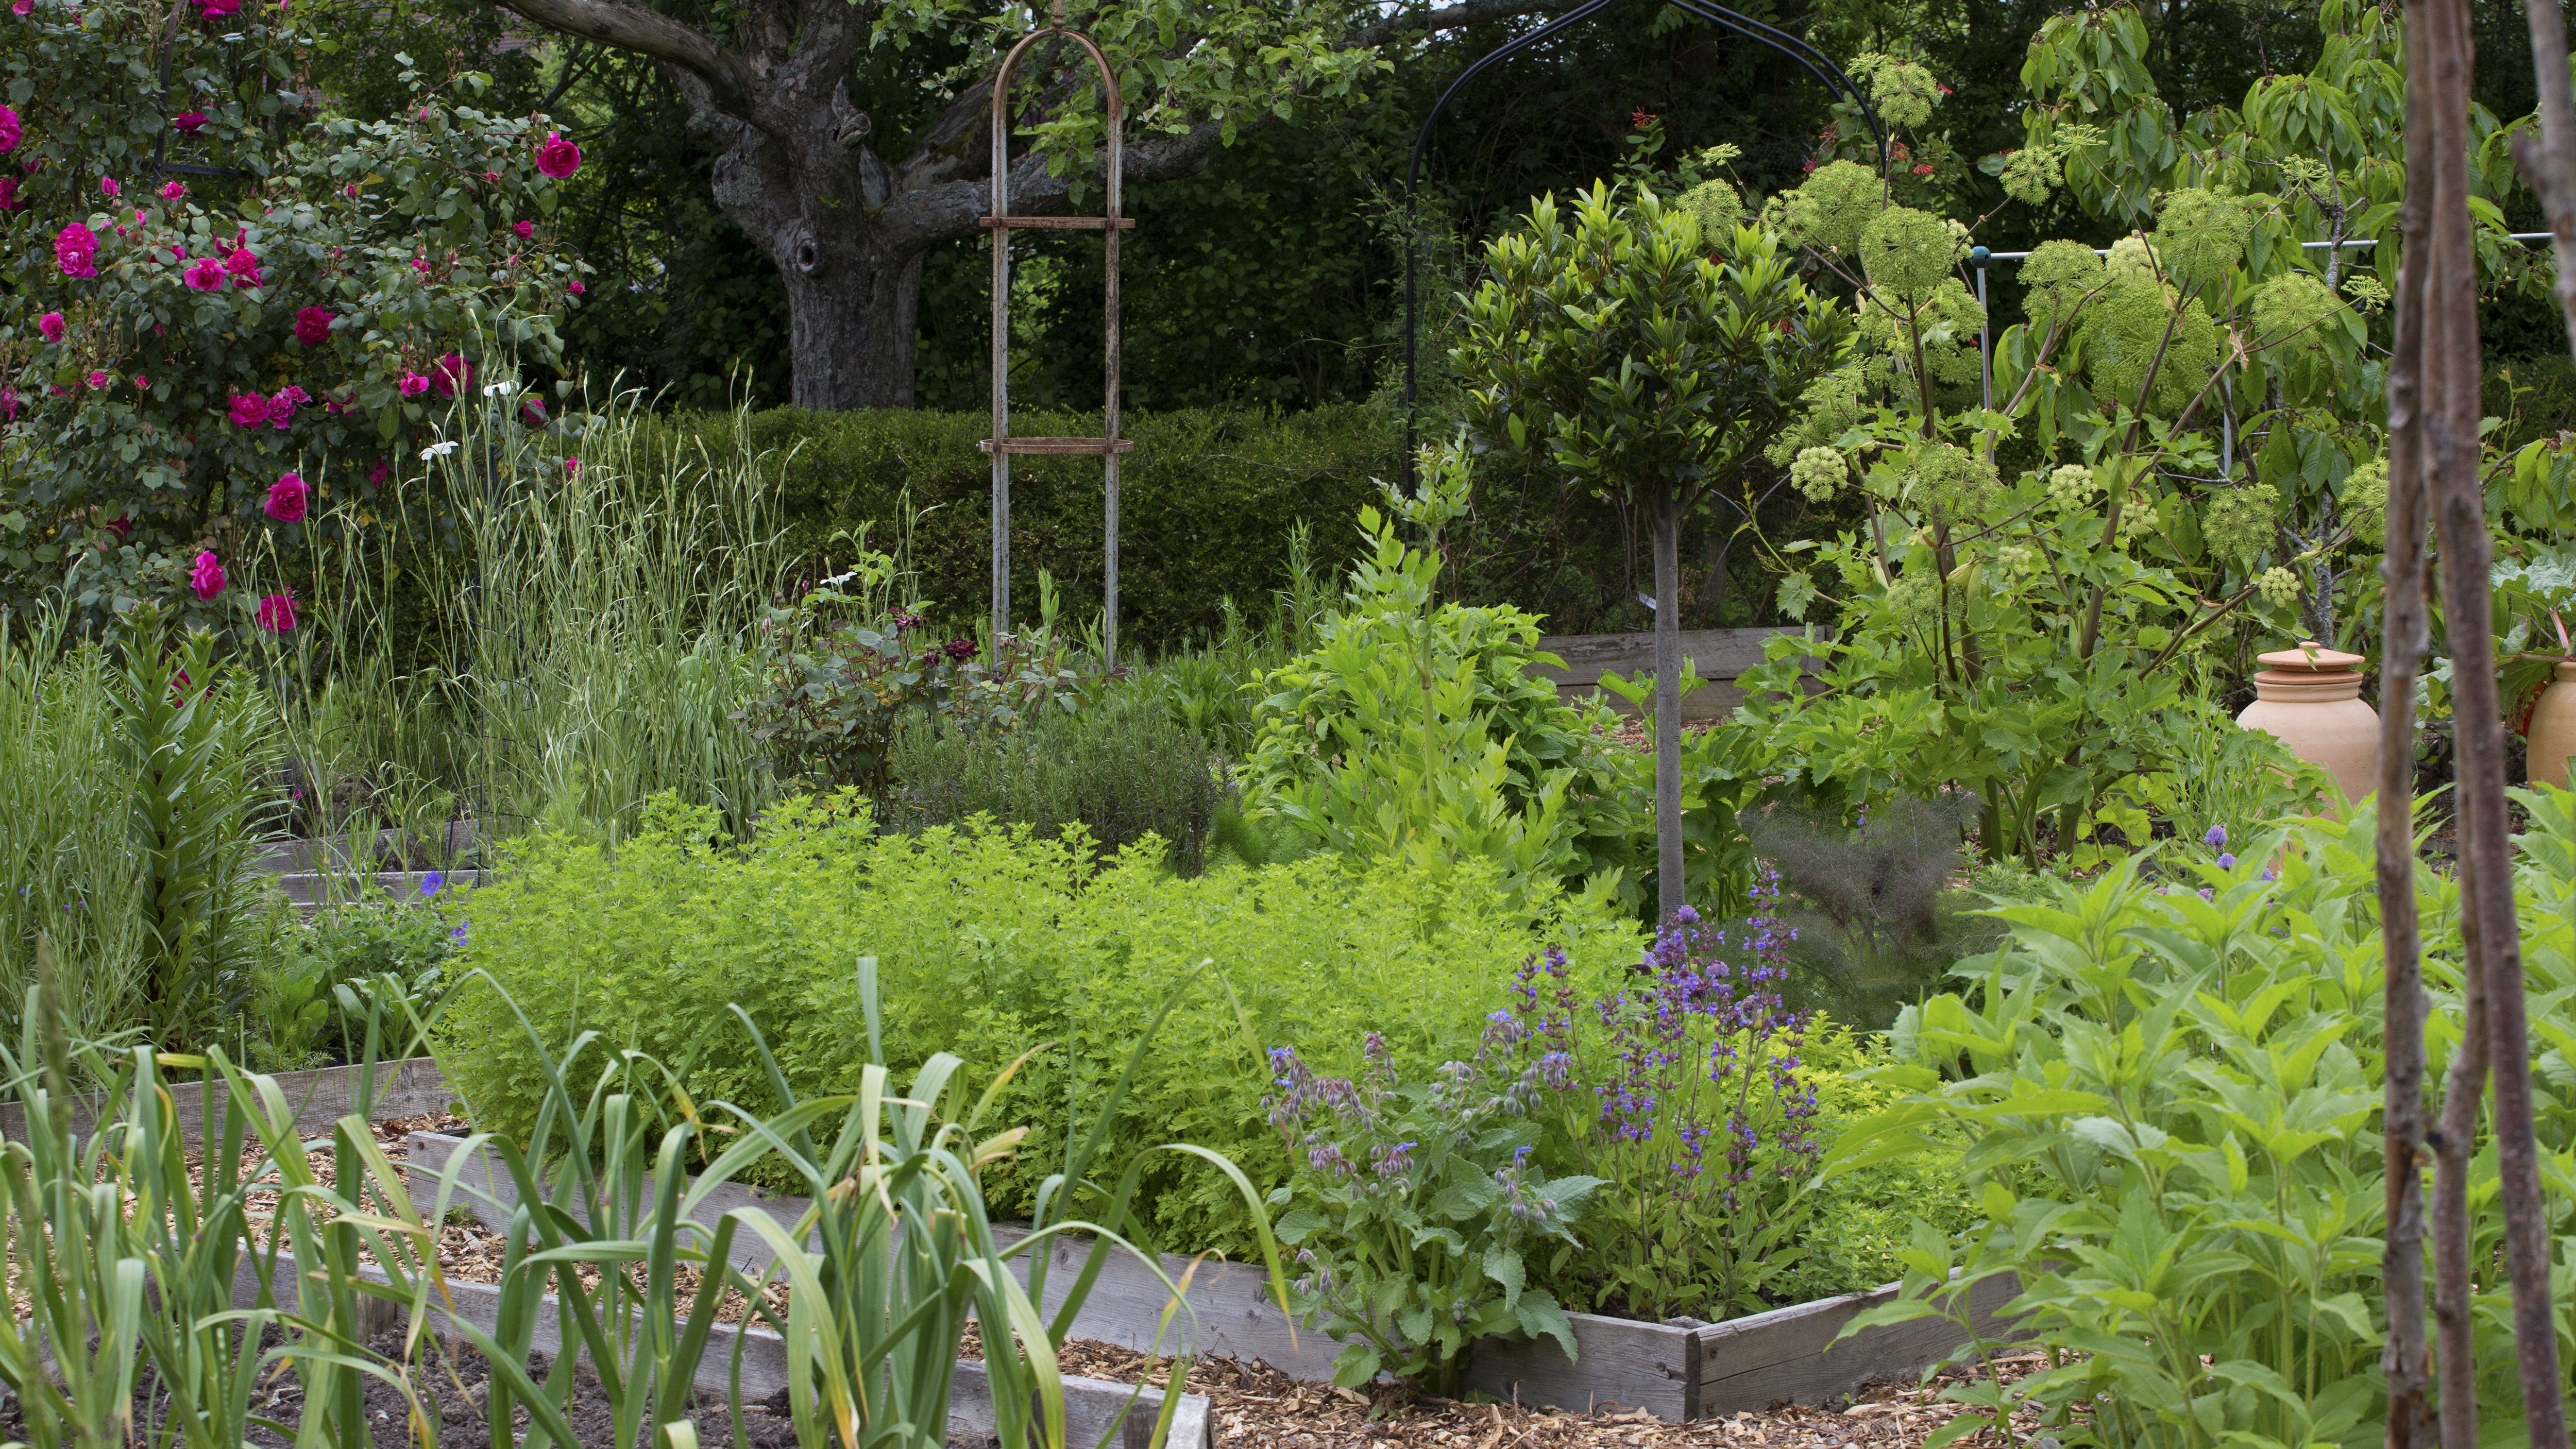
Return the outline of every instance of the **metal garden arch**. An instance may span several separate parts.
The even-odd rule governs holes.
[[[1413,233],[1420,162],[1446,105],[1479,75],[1505,58],[1547,40],[1619,2],[1615,0],[1585,0],[1581,4],[1480,57],[1446,87],[1424,119],[1411,152],[1406,183],[1407,227],[1405,246],[1405,476],[1409,490],[1415,477],[1417,332],[1417,260]],[[1787,55],[1830,88],[1850,97],[1869,126],[1884,175],[1889,155],[1885,132],[1869,101],[1845,72],[1813,45],[1789,33],[1705,0],[1660,0],[1665,3]]]

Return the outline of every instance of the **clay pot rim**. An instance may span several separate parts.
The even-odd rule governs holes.
[[[2334,649],[2312,640],[2302,640],[2289,649],[2258,654],[2257,662],[2269,667],[2269,671],[2301,676],[2336,675],[2356,672],[2367,662],[2366,657]]]
[[[2296,670],[2266,670],[2255,675],[2252,682],[2258,685],[2305,687],[2360,685],[2367,677],[2359,671],[2331,672]]]

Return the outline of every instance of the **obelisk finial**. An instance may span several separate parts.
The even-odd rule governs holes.
[[[1050,11],[1052,26],[1060,29],[1066,27],[1066,12],[1064,0],[1052,0]]]

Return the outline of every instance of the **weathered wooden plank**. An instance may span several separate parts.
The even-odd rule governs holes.
[[[1571,1363],[1552,1337],[1518,1342],[1483,1339],[1474,1345],[1462,1381],[1463,1388],[1513,1403],[1586,1411],[1613,1403],[1624,1409],[1642,1409],[1670,1422],[1692,1417],[1690,1391],[1699,1365],[1699,1342],[1693,1330],[1585,1314],[1569,1314],[1579,1354]]]
[[[374,1113],[376,1120],[445,1112],[455,1100],[434,1059],[425,1057],[378,1064]],[[299,1129],[310,1131],[324,1128],[354,1110],[360,1068],[347,1066],[277,1074],[273,1078],[295,1113]],[[228,1086],[220,1081],[202,1084],[181,1084],[170,1087],[176,1122],[188,1142],[201,1142],[209,1114],[219,1122],[228,1100]],[[25,1141],[25,1107],[20,1101],[0,1102],[0,1138]],[[74,1131],[85,1134],[93,1130],[103,1097],[89,1094],[71,1103]]]
[[[1801,632],[1784,628],[1682,631],[1682,653],[1705,683],[1682,698],[1682,717],[1686,724],[1710,723],[1730,717],[1747,695],[1731,682],[1761,662],[1768,640]],[[1653,671],[1654,642],[1652,633],[1621,634],[1542,637],[1538,647],[1563,657],[1566,668],[1536,667],[1531,673],[1557,681],[1560,691],[1570,697],[1598,697],[1623,714],[1637,713],[1622,697],[1597,685],[1606,671],[1631,679]],[[1807,662],[1811,674],[1820,662],[1811,658]]]
[[[368,893],[403,902],[420,900],[431,875],[439,878],[438,896],[445,900],[447,892],[479,888],[485,874],[479,870],[461,870],[452,872],[383,872],[368,876],[358,876],[293,873],[273,875],[269,877],[294,905],[309,912],[337,900],[345,901]]]
[[[1161,1269],[1175,1284],[1187,1277],[1189,1314],[1179,1314],[1159,1345],[1155,1341],[1171,1293],[1144,1263],[1122,1250],[1113,1250],[1073,1323],[1074,1336],[1167,1355],[1183,1347],[1196,1354],[1263,1360],[1295,1377],[1328,1380],[1339,1347],[1320,1333],[1297,1328],[1268,1296],[1267,1275],[1260,1265],[1209,1260],[1192,1269],[1191,1259],[1163,1254]],[[460,1164],[450,1208],[463,1208],[491,1231],[503,1231],[517,1203],[515,1187],[489,1147],[479,1147]],[[409,1193],[424,1215],[436,1211],[437,1175],[465,1149],[462,1138],[417,1132],[407,1140],[407,1157],[417,1170],[409,1174]],[[712,1190],[699,1220],[707,1223],[738,1207],[756,1207],[791,1229],[810,1206],[807,1198],[766,1194],[733,1183]],[[1064,1236],[1048,1245],[1048,1274],[1040,1305],[1051,1314],[1061,1308],[1081,1270],[1090,1239]],[[727,1256],[748,1273],[764,1272],[772,1258],[764,1241],[738,1232]],[[1019,1224],[996,1224],[996,1238],[1007,1248],[1028,1235]],[[1028,1257],[1011,1259],[1013,1273],[1025,1286],[1031,1275]]]
[[[1868,1384],[1913,1377],[1954,1357],[1963,1344],[1959,1325],[1944,1318],[1868,1328],[1839,1343],[1835,1341],[1852,1319],[1897,1297],[1898,1284],[1784,1308],[1696,1330],[1701,1343],[1698,1413],[1710,1416],[1764,1410],[1778,1403],[1818,1403]],[[2019,1291],[2018,1280],[2006,1276],[1982,1281],[1969,1292],[1969,1307],[1978,1332],[1994,1340],[2013,1337],[2011,1326],[1997,1314]]]
[[[458,860],[477,850],[481,841],[479,822],[472,820],[448,821],[433,840],[396,830],[383,830],[357,837],[295,838],[273,841],[262,847],[254,862],[256,868],[277,874],[297,874],[350,869],[354,858],[361,859],[371,868],[389,853],[398,853],[408,844],[416,844],[433,860]]]
[[[1154,1449],[1152,1430],[1163,1401],[1162,1390],[1069,1376],[1062,1381],[1066,1400],[1068,1443],[1096,1444],[1126,1410],[1119,1439],[1122,1449]],[[693,1377],[696,1388],[720,1395],[729,1392],[737,1339],[742,1349],[741,1386],[746,1402],[766,1398],[788,1386],[784,1340],[763,1326],[718,1325],[714,1328]],[[960,1359],[949,1405],[948,1438],[972,1443],[989,1440],[994,1431],[990,1384],[981,1361]],[[443,1286],[455,1317],[487,1333],[496,1330],[500,1294],[494,1285],[451,1279]],[[1183,1393],[1166,1449],[1214,1449],[1213,1425],[1206,1397]],[[409,1316],[399,1304],[362,1297],[360,1335],[367,1338],[400,1327]],[[532,1337],[539,1344],[563,1343],[559,1299],[545,1294],[539,1301]],[[237,1268],[232,1302],[240,1309],[259,1303],[259,1265],[246,1255]],[[273,1303],[291,1310],[299,1301],[291,1263],[282,1260],[270,1286]],[[364,1263],[358,1275],[379,1285],[391,1281],[380,1267]]]

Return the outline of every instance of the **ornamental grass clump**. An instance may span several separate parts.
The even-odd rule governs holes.
[[[1685,907],[1664,924],[1630,979],[1587,1001],[1557,950],[1527,960],[1515,974],[1506,1019],[1521,1053],[1550,1073],[1571,1070],[1576,1091],[1540,1099],[1535,1108],[1562,1164],[1604,1181],[1580,1251],[1554,1253],[1543,1274],[1575,1309],[1657,1320],[1676,1314],[1715,1320],[1769,1306],[1765,1290],[1800,1258],[1813,1207],[1803,1190],[1818,1153],[1818,1093],[1800,1068],[1811,1020],[1781,1003],[1789,928],[1768,912],[1719,926]],[[1775,881],[1756,884],[1757,909],[1778,899]]]

